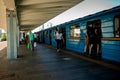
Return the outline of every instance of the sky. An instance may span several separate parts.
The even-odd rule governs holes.
[[[99,12],[103,10],[109,9],[116,6],[120,5],[120,0],[84,0],[84,1],[78,4],[70,9],[69,9],[66,11],[57,16],[45,23],[44,22],[44,28],[47,28],[48,27],[57,25],[63,23],[73,20],[79,18],[92,14],[97,13],[95,12]],[[42,29],[43,24],[42,26],[40,26],[34,30],[33,29],[33,33],[35,31],[36,32],[40,30],[41,29]]]
[[[2,33],[6,33],[5,30],[4,30],[0,28],[0,35]]]

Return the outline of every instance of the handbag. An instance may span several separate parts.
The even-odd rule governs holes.
[[[27,46],[28,49],[30,49],[30,43],[28,43]]]

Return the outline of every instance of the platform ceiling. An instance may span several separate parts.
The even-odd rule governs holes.
[[[79,3],[83,1],[84,0],[15,0],[15,4],[17,12],[18,19],[20,27],[20,30],[24,30],[26,31],[31,30],[39,26],[53,18],[58,15],[72,7]]]

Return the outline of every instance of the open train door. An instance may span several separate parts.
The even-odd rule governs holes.
[[[65,49],[66,49],[66,29],[67,28],[63,27],[61,28],[64,40],[64,42],[62,44],[62,48]]]
[[[52,30],[49,30],[49,41],[50,41],[49,43],[51,46],[52,42]]]
[[[44,43],[44,31],[40,32],[40,42],[43,43]]]
[[[88,50],[88,53],[92,53],[92,55],[95,55],[96,56],[97,55],[101,56],[102,53],[101,53],[101,37],[102,37],[102,32],[101,32],[101,20],[94,20],[94,21],[91,21],[87,23],[88,29],[87,30],[88,30],[88,35],[90,36],[91,35],[93,36],[93,35],[96,35],[94,38],[92,38],[93,40],[91,41],[88,39],[88,41],[89,43],[88,44],[89,44],[89,50]],[[90,46],[91,44],[94,46],[91,48],[91,50],[90,50]],[[92,28],[89,28],[89,26],[88,25],[91,25]],[[92,44],[92,42],[94,43]],[[90,33],[90,34],[89,34]],[[96,34],[97,34],[97,35]],[[94,42],[93,41],[94,41]]]

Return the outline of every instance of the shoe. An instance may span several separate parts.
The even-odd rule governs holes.
[[[57,49],[57,53],[58,52],[61,50]]]

